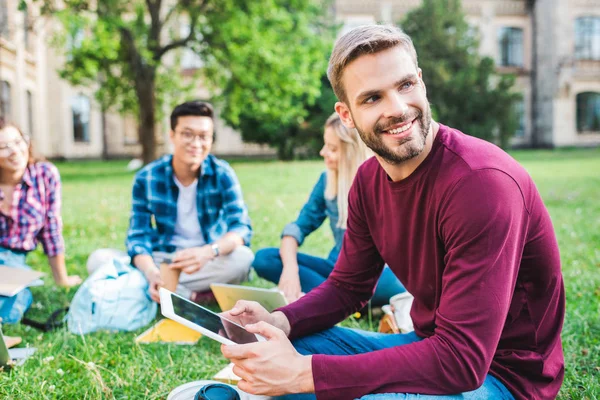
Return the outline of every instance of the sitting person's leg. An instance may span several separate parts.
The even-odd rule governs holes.
[[[236,284],[247,280],[250,267],[254,258],[253,252],[246,246],[237,246],[233,252],[227,255],[222,255],[211,261],[198,271],[191,274],[181,273],[177,293],[185,297],[189,297],[192,292],[209,292],[211,283],[225,283]]]
[[[386,265],[383,270],[378,282],[373,296],[370,303],[374,306],[381,306],[389,303],[390,298],[395,295],[406,291],[406,289],[390,268]]]
[[[298,257],[299,273],[301,286],[304,293],[307,293],[325,281],[333,269],[335,264],[326,259],[301,253],[299,253]]]
[[[309,255],[299,252],[297,256],[300,282],[303,293],[306,293],[325,281],[327,277],[333,268],[333,263],[325,259]],[[278,248],[266,248],[258,251],[252,266],[260,277],[278,285],[283,270],[283,266]]]
[[[32,293],[28,288],[22,290],[15,295],[10,297],[4,296],[0,296],[0,318],[3,323],[18,323],[32,304]],[[15,268],[32,269],[25,264],[25,253],[16,252],[6,248],[0,247],[0,265],[7,267]]]
[[[255,256],[252,266],[256,272],[260,277],[276,284],[278,283],[282,272],[283,266],[279,252],[279,248],[265,248],[258,251]]]
[[[331,261],[318,257],[309,255],[302,253],[298,253],[298,264],[301,287],[303,292],[307,293],[325,281],[335,266]],[[259,276],[278,285],[283,268],[281,259],[278,248],[267,248],[257,251],[253,266]],[[403,285],[394,274],[389,267],[385,266],[376,288],[374,295],[371,301],[373,306],[380,306],[389,303],[390,297],[406,291]]]
[[[408,344],[423,340],[413,332],[402,334],[384,334],[339,327],[335,327],[330,329],[292,341],[293,345],[300,354],[354,355]],[[454,395],[432,396],[398,393],[365,395],[360,400],[373,400],[424,399],[439,400],[462,399],[467,400],[492,399],[514,399],[509,391],[496,379],[489,375],[483,385],[474,391]],[[296,400],[304,400],[315,399],[314,394],[285,395],[279,399]]]

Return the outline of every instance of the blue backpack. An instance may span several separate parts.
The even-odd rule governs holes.
[[[100,330],[123,331],[130,331],[138,329],[148,324],[156,317],[157,305],[149,296],[148,291],[149,285],[143,273],[129,264],[128,260],[115,258],[97,269],[80,287],[72,300],[67,317],[68,328],[74,334],[86,334]]]

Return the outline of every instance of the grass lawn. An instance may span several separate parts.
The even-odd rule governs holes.
[[[36,355],[25,364],[9,373],[0,373],[0,399],[147,399],[164,398],[174,387],[190,381],[209,378],[227,363],[220,355],[217,342],[204,338],[195,346],[159,345],[136,345],[133,340],[140,332],[114,334],[103,332],[82,337],[70,334],[64,329],[47,334],[22,326],[5,325],[3,329],[6,335],[22,335],[25,343],[38,348]],[[521,151],[512,153],[532,175],[550,211],[559,241],[567,293],[567,311],[563,339],[566,361],[566,375],[560,399],[600,399],[600,149],[593,150]],[[71,272],[86,276],[85,262],[88,254],[95,249],[105,247],[123,248],[130,206],[130,190],[133,174],[125,171],[125,162],[58,163],[63,181],[63,214],[68,266]],[[233,162],[234,167],[242,184],[255,231],[252,247],[255,251],[265,246],[278,246],[281,228],[296,216],[323,167],[321,161],[287,163],[275,162]],[[43,320],[54,310],[67,304],[76,291],[56,288],[48,274],[44,288],[34,288],[34,305],[29,315]],[[321,229],[309,237],[302,249],[308,253],[325,256],[332,245],[331,235],[325,223]],[[28,263],[37,269],[50,273],[44,256],[39,250],[29,256]],[[345,324],[375,329],[377,321],[351,320]]]

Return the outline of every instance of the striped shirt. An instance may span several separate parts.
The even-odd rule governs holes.
[[[48,257],[64,253],[64,240],[62,234],[61,203],[61,185],[59,172],[55,166],[47,162],[39,162],[28,166],[25,171],[21,182],[15,188],[9,216],[0,211],[0,246],[13,250],[27,252],[34,250],[40,241]],[[0,189],[0,197],[4,198],[4,194]]]
[[[172,252],[176,250],[173,240],[177,218],[177,202],[179,190],[175,182],[172,164],[172,155],[167,155],[149,164],[136,174],[132,191],[132,208],[126,242],[127,251],[132,258],[140,254],[150,255],[154,251]],[[201,165],[200,174],[198,178],[196,203],[201,231],[207,243],[211,243],[219,239],[228,232],[234,232],[240,235],[246,244],[249,244],[252,233],[248,212],[243,199],[241,188],[235,173],[228,163],[209,154]]]

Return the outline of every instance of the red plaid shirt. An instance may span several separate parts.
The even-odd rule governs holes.
[[[42,244],[45,252],[49,257],[64,253],[64,241],[62,235],[61,202],[61,185],[59,172],[55,166],[46,162],[39,162],[27,167],[21,183],[16,186],[9,215],[0,212],[0,246],[14,250],[27,252],[35,249],[39,240]],[[5,195],[0,189],[0,198]]]

